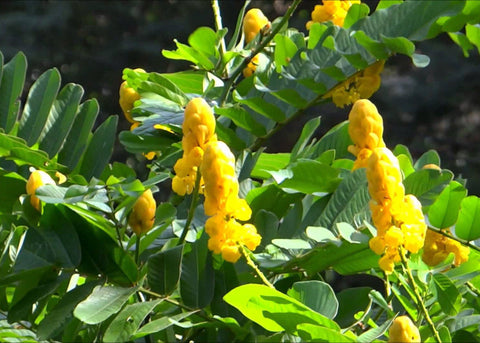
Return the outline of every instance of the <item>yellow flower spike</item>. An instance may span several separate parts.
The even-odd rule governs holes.
[[[156,207],[156,203],[151,190],[147,189],[136,201],[130,214],[128,219],[128,223],[136,235],[141,235],[149,231],[153,226],[155,218]]]
[[[441,234],[429,229],[426,233],[425,241],[423,249],[422,259],[428,266],[435,266],[446,259],[449,254],[453,253],[455,257],[454,260],[454,265],[457,266],[467,261],[469,256],[470,248],[464,246],[460,243]],[[451,233],[447,228],[444,232]]]
[[[264,27],[269,27],[272,25],[268,19],[259,8],[251,8],[245,15],[243,23],[243,31],[245,35],[245,41],[247,44],[253,40],[257,34],[261,32]]]
[[[306,27],[309,30],[311,26],[315,22],[320,22],[332,21],[335,25],[339,26],[343,26],[345,18],[350,8],[353,4],[360,4],[360,0],[324,0],[322,5],[316,5],[313,10],[311,14],[311,21],[307,22]]]
[[[26,191],[29,196],[30,194],[30,202],[37,211],[41,211],[40,200],[35,194],[36,189],[41,186],[49,184],[55,185],[55,181],[51,178],[49,174],[41,170],[34,170],[30,175],[29,179],[27,180],[26,187]]]
[[[372,150],[379,147],[385,147],[385,144],[383,140],[383,120],[374,104],[370,101],[366,99],[362,99],[355,102],[349,114],[349,123],[348,132],[355,146],[348,149],[356,156],[361,149],[368,149]]]
[[[389,332],[389,343],[420,343],[421,339],[420,334],[418,329],[411,320],[408,316],[400,316],[395,319],[390,327]]]

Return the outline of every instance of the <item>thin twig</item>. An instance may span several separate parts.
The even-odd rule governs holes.
[[[253,261],[249,255],[248,251],[241,244],[240,243],[239,248],[242,254],[245,258],[247,262],[247,263],[256,273],[260,278],[264,284],[273,289],[275,289],[275,288],[268,280],[258,267]]]
[[[425,306],[422,298],[419,292],[409,266],[408,267],[408,262],[405,256],[403,248],[399,248],[399,252],[403,266],[407,274],[408,279],[411,284],[417,303],[426,320],[429,327],[437,342],[441,343],[442,342],[438,332],[435,327],[433,322],[429,315],[428,311]]]
[[[220,8],[218,2],[218,0],[211,0],[211,3],[214,15],[216,31],[218,32],[219,31],[223,28],[221,15],[220,12]],[[224,36],[220,41],[220,56],[222,57],[224,54],[226,50]]]
[[[251,60],[255,56],[260,52],[272,41],[275,36],[282,28],[288,21],[302,0],[294,0],[281,20],[277,26],[266,36],[261,40],[259,45],[251,52],[249,56],[244,59],[240,65],[239,64],[232,74],[226,81],[223,92],[220,97],[218,103],[222,106],[227,98],[228,93],[238,77]]]

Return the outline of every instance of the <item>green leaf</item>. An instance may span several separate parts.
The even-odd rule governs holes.
[[[447,228],[453,226],[457,220],[458,214],[459,214],[460,204],[467,194],[467,190],[459,183],[453,180],[448,186],[444,188],[433,204],[429,207],[428,216],[429,222],[434,226],[441,229]]]
[[[417,170],[419,170],[426,165],[431,164],[433,164],[437,166],[440,166],[440,157],[436,151],[434,150],[430,150],[421,155],[420,158],[415,162],[414,167]]]
[[[181,71],[174,73],[169,73],[161,74],[163,77],[169,80],[174,84],[182,91],[185,93],[194,94],[203,94],[203,86],[204,72],[198,71]]]
[[[431,281],[431,291],[436,295],[437,300],[441,307],[443,312],[449,315],[456,315],[459,311],[461,304],[462,298],[459,292],[451,280],[446,276],[442,274],[433,274]]]
[[[147,269],[148,269],[147,278],[152,291],[156,292],[163,295],[169,295],[176,287],[180,277],[180,271],[182,259],[183,245],[181,245],[170,249],[162,251],[151,256],[148,260]]]
[[[294,42],[287,36],[280,34],[276,34],[274,39],[276,46],[274,52],[274,58],[277,72],[280,74],[282,66],[288,65],[290,59],[294,56],[298,49]]]
[[[91,281],[76,287],[65,294],[53,308],[49,310],[45,317],[39,324],[37,333],[40,340],[53,338],[62,332],[67,324],[73,317],[73,309],[92,292],[93,288],[99,284],[99,280],[96,281]]]
[[[404,0],[380,0],[378,4],[377,3],[376,11],[387,8],[391,6],[396,4],[400,4],[403,3]]]
[[[463,52],[464,56],[468,58],[470,54],[469,53],[470,50],[474,49],[474,45],[472,45],[470,41],[465,34],[464,34],[460,32],[448,32],[449,37],[459,46],[461,47]]]
[[[72,126],[82,97],[84,92],[81,86],[73,84],[68,84],[59,93],[54,103],[42,133],[39,139],[40,143],[39,148],[48,153],[51,159],[59,151]]]
[[[114,319],[107,328],[104,334],[103,339],[104,342],[125,342],[129,341],[131,336],[136,332],[146,317],[162,300],[158,298],[158,300],[149,301],[131,304],[126,305],[118,315]]]
[[[212,261],[212,257],[207,248],[208,235],[204,232],[200,238],[193,244],[190,252],[183,257],[181,266],[180,291],[183,303],[191,308],[204,308],[210,303],[213,297],[214,285],[214,271]]]
[[[231,106],[227,107],[215,107],[215,113],[226,117],[231,119],[237,126],[242,128],[252,133],[258,137],[264,136],[266,133],[265,129],[260,123],[256,122],[252,115],[246,110],[239,106]]]
[[[19,108],[19,98],[23,90],[27,67],[27,61],[25,56],[22,52],[18,52],[8,63],[3,66],[0,82],[0,127],[5,129],[7,133],[11,131],[16,121]],[[2,62],[3,60],[3,54],[2,56]]]
[[[238,287],[232,290],[223,297],[225,301],[239,310],[244,315],[261,326],[266,330],[275,332],[284,331],[293,334],[297,334],[297,325],[304,323],[315,324],[339,332],[340,328],[335,322],[320,314],[312,310],[298,301],[276,290],[263,285],[255,284],[247,284]]]
[[[468,25],[465,25],[466,35],[469,41],[476,46],[480,54],[480,27],[478,24],[474,25],[470,24],[466,24]]]
[[[445,187],[449,184],[453,177],[453,173],[447,170],[437,171],[439,170],[423,169],[415,172],[406,177],[403,182],[405,189],[405,194],[411,194],[415,195],[424,207],[430,206]]]
[[[87,146],[89,136],[99,112],[99,107],[98,102],[94,99],[88,100],[80,105],[73,124],[60,152],[58,158],[59,163],[67,166],[71,171],[75,168]]]
[[[305,249],[310,249],[311,245],[306,241],[302,239],[272,239],[272,244],[284,249],[298,250]]]
[[[331,319],[335,318],[338,310],[338,301],[333,290],[329,284],[321,281],[312,280],[293,283],[293,287],[286,293],[291,297],[301,302],[313,310]]]
[[[348,28],[353,25],[353,24],[359,20],[369,15],[370,9],[367,4],[353,4],[348,11],[347,15],[345,18],[343,26],[344,28]]]
[[[172,316],[162,316],[161,318],[153,320],[140,328],[130,339],[134,340],[143,336],[162,331],[171,326],[175,323],[193,314],[198,311],[191,311],[187,312],[180,313]]]
[[[306,233],[309,238],[319,243],[337,243],[337,241],[340,245],[340,240],[329,230],[323,227],[309,226],[306,229]]]
[[[377,338],[384,334],[390,326],[394,319],[394,317],[393,317],[388,320],[387,320],[379,326],[371,329],[363,333],[358,337],[357,342],[362,343],[367,343],[374,342],[376,338]]]
[[[297,236],[301,233],[302,229],[303,229],[301,225],[303,213],[303,207],[302,202],[299,201],[289,208],[282,221],[279,227],[277,238],[291,238]]]
[[[337,331],[320,326],[314,324],[306,323],[302,323],[297,326],[298,334],[304,341],[309,342],[357,342],[354,338],[344,335]]]
[[[279,221],[277,216],[273,213],[262,209],[258,211],[254,217],[254,224],[258,232],[262,238],[261,242],[261,246],[264,247],[272,241],[277,235]]]
[[[457,222],[455,226],[455,234],[460,238],[469,241],[475,240],[480,238],[480,199],[476,196],[469,196],[461,200],[460,208],[460,212],[458,214],[458,218]]]
[[[153,92],[183,107],[187,104],[188,100],[187,96],[171,81],[165,77],[161,74],[155,73],[149,73],[148,81],[143,81],[138,87],[138,91]]]
[[[137,291],[137,287],[127,288],[115,286],[96,286],[88,297],[77,305],[73,313],[74,313],[75,317],[88,324],[97,324],[102,322],[120,310],[130,297],[132,295]]]
[[[361,168],[346,176],[341,182],[336,190],[333,194],[325,209],[320,215],[315,224],[333,230],[335,224],[339,222],[346,222],[355,225],[355,222],[361,222],[369,216],[369,212],[368,203],[370,199],[367,186],[366,173],[365,169]]]
[[[310,120],[305,124],[303,128],[300,136],[296,143],[291,152],[290,158],[290,162],[294,162],[301,153],[306,147],[315,132],[320,125],[321,120],[319,116]]]
[[[404,37],[388,38],[390,37],[381,36],[381,40],[392,52],[404,54],[411,57],[415,50],[415,45],[408,39]]]
[[[337,293],[337,297],[339,304],[338,313],[335,318],[337,323],[342,327],[347,327],[351,325],[355,320],[354,316],[357,312],[364,311],[370,302],[369,295],[371,288],[367,287],[351,287]]]
[[[207,27],[198,27],[188,38],[188,42],[193,48],[209,57],[218,56],[217,41],[217,36],[215,32],[211,28]]]
[[[0,215],[4,214],[8,215],[12,213],[13,205],[21,195],[25,193],[26,181],[18,174],[0,169],[0,183],[2,186],[2,190],[0,193]]]
[[[277,153],[271,154],[262,152],[259,156],[254,168],[251,173],[251,177],[254,178],[267,179],[271,177],[269,171],[277,171],[285,168],[288,164],[291,158],[289,153]]]
[[[316,156],[320,156],[324,152],[328,150],[336,150],[336,158],[339,159],[347,157],[352,155],[348,151],[348,146],[353,144],[353,143],[348,132],[348,121],[345,121],[339,124],[338,124],[328,131],[318,142],[315,146],[316,152],[313,157]]]
[[[113,149],[116,137],[116,131],[118,119],[118,116],[115,115],[110,117],[98,127],[93,135],[83,156],[80,168],[80,174],[84,176],[88,181],[93,177],[99,177],[102,173],[108,163],[113,152]]]
[[[60,74],[57,69],[53,68],[43,73],[35,82],[30,89],[20,122],[18,133],[18,136],[24,138],[29,146],[31,146],[36,143],[40,136],[46,123],[48,117],[56,96],[60,87]]]
[[[278,179],[279,186],[284,189],[292,189],[296,191],[308,194],[323,193],[332,193],[336,188],[340,181],[338,177],[339,171],[332,167],[323,163],[311,160],[303,159],[297,161],[288,168],[287,171],[291,171],[291,176],[281,181]]]
[[[246,97],[241,96],[240,93],[235,90],[233,93],[233,97],[236,102],[244,104],[256,112],[264,116],[277,122],[283,122],[285,119],[285,115],[281,109],[277,106],[271,103],[266,101],[263,97],[258,96]]]

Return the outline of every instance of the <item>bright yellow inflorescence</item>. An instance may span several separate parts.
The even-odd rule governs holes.
[[[353,4],[360,4],[360,0],[323,0],[323,5],[316,5],[313,10],[311,14],[312,21],[307,22],[306,27],[308,31],[313,23],[317,22],[321,23],[322,22],[332,21],[335,25],[339,26],[343,26],[345,18],[350,8]]]
[[[348,147],[348,151],[357,157],[353,167],[353,170],[367,166],[368,160],[373,150],[379,147],[385,147],[385,144],[383,140],[383,120],[376,107],[373,103],[368,100],[357,100],[354,104],[349,114],[349,134],[354,144]]]
[[[390,327],[389,332],[389,343],[421,343],[421,337],[418,329],[411,320],[408,316],[400,316],[395,319]]]
[[[130,214],[128,219],[128,223],[136,235],[140,235],[145,233],[149,231],[153,226],[155,218],[156,207],[156,203],[154,198],[150,189],[147,189],[136,201]]]
[[[215,133],[215,118],[211,108],[203,98],[194,98],[186,105],[184,121],[182,126],[183,136],[182,140],[183,156],[178,160],[174,166],[174,170],[176,174],[172,181],[172,187],[173,191],[180,195],[191,194],[194,188],[198,169],[202,161],[206,145],[210,142],[218,140]]]
[[[337,107],[342,108],[360,99],[368,99],[379,89],[381,82],[380,74],[383,70],[384,65],[384,61],[382,60],[376,62],[365,69],[339,84],[323,96],[323,98],[332,98],[332,100]]]
[[[266,28],[270,28],[271,24],[267,17],[263,13],[260,9],[256,8],[251,8],[245,15],[243,23],[243,31],[245,35],[245,40],[247,44],[253,40],[257,34]]]
[[[354,105],[349,115],[349,133],[355,145],[349,147],[349,151],[358,157],[353,168],[367,167],[368,189],[371,197],[370,206],[372,214],[372,220],[377,230],[377,235],[370,240],[369,244],[371,249],[378,255],[383,255],[379,261],[380,268],[389,274],[393,271],[395,263],[401,260],[399,249],[405,249],[413,253],[418,252],[423,247],[426,231],[426,226],[420,203],[414,195],[405,195],[405,190],[402,181],[402,176],[398,160],[386,146],[383,140],[383,121],[375,106],[368,100],[358,100]]]
[[[422,259],[428,266],[435,266],[444,260],[450,253],[454,253],[454,265],[457,266],[468,261],[470,251],[469,247],[465,247],[460,243],[432,230],[427,230],[427,232],[423,249]],[[447,228],[445,232],[449,234],[451,233]]]
[[[49,184],[56,185],[55,181],[51,178],[49,174],[41,170],[34,170],[27,181],[26,188],[27,194],[30,195],[30,201],[32,205],[37,211],[41,211],[40,200],[35,194],[36,189],[41,186]]]
[[[241,254],[240,249],[240,245],[245,245],[248,249],[253,250],[260,244],[261,237],[257,232],[255,227],[250,224],[241,224],[237,220],[245,221],[250,219],[251,215],[251,209],[245,200],[238,197],[238,190],[239,186],[235,173],[235,158],[226,144],[220,141],[213,141],[207,145],[201,166],[201,171],[204,181],[204,190],[205,200],[204,204],[205,214],[210,216],[205,225],[205,230],[210,237],[208,242],[208,246],[214,253],[221,254],[226,261],[234,263],[240,258]]]

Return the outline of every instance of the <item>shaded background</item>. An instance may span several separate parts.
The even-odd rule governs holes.
[[[188,68],[188,62],[166,60],[161,53],[162,49],[175,49],[174,38],[186,43],[189,34],[200,26],[215,26],[209,0],[145,1],[1,1],[0,6],[0,47],[6,62],[18,51],[25,52],[29,65],[25,90],[45,70],[56,66],[62,74],[62,84],[74,82],[84,86],[86,98],[97,97],[101,107],[100,122],[110,115],[121,113],[118,104],[118,93],[123,68],[141,67],[147,71],[172,72]],[[396,56],[389,60],[382,75],[382,88],[371,98],[384,118],[386,144],[392,148],[397,144],[407,145],[415,159],[429,149],[436,149],[442,158],[442,167],[450,169],[457,175],[468,179],[470,194],[480,194],[480,154],[478,148],[480,141],[480,59],[477,51],[471,51],[470,58],[464,58],[462,50],[452,43],[446,34],[432,41],[418,44],[418,51],[430,56],[431,62],[427,69],[414,68],[408,57]],[[314,116],[322,115],[322,124],[318,134],[318,138],[335,124],[348,118],[348,109],[338,109],[331,104],[310,110],[306,115],[268,141],[268,152],[290,151],[304,123]],[[243,0],[220,0],[223,23],[232,32]],[[260,7],[271,20],[283,14],[291,1],[279,0],[252,1],[251,7]],[[303,30],[313,8],[320,1],[304,1],[289,25]],[[118,142],[113,159],[122,162],[132,158]],[[121,116],[119,130],[126,130],[130,126]],[[370,8],[375,8],[376,1],[366,1]]]

